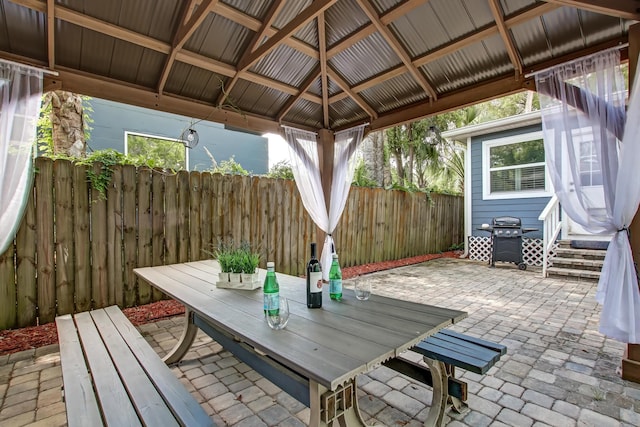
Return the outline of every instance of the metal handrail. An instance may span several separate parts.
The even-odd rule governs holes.
[[[562,225],[560,215],[560,205],[558,197],[554,194],[539,216],[538,219],[543,222],[543,266],[542,273],[543,277],[547,277],[547,272],[549,260],[549,254],[562,228]]]

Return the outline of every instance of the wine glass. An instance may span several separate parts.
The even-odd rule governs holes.
[[[288,322],[290,313],[289,310],[289,304],[287,298],[283,297],[269,299],[267,302],[266,313],[266,319],[269,327],[276,330],[280,330],[285,328]]]
[[[369,299],[371,292],[371,283],[368,277],[360,276],[356,278],[354,286],[354,292],[357,299],[363,301]]]

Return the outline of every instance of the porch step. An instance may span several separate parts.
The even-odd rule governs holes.
[[[549,267],[547,270],[549,276],[558,277],[569,277],[595,281],[599,280],[600,275],[600,271],[596,271],[575,269],[564,268],[554,267]]]
[[[584,249],[578,249],[563,247],[561,246],[556,249],[556,257],[563,258],[583,259],[588,260],[603,260],[606,254],[606,250]]]
[[[553,267],[578,270],[601,271],[603,264],[603,259],[575,258],[566,258],[557,256],[553,258]]]
[[[547,269],[548,276],[563,277],[571,277],[583,280],[598,280],[600,275],[606,253],[606,250],[596,249],[597,245],[593,249],[585,248],[574,248],[571,241],[561,241],[551,261],[552,266]]]

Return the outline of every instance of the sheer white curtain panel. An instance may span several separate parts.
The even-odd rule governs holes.
[[[331,263],[331,248],[336,246],[331,235],[337,225],[345,206],[353,176],[355,165],[352,159],[356,149],[362,140],[364,129],[364,124],[335,134],[334,161],[330,208],[328,212],[323,190],[319,166],[317,139],[317,134],[299,129],[284,126],[286,140],[288,144],[293,174],[305,208],[318,227],[327,233],[322,252],[319,256],[320,261],[323,266],[323,279],[328,280],[329,267]]]
[[[598,286],[596,300],[602,305],[600,332],[619,341],[630,343],[640,343],[640,294],[628,236],[628,228],[640,201],[640,188],[633,176],[640,162],[639,120],[626,121],[625,117],[637,118],[640,113],[639,87],[635,84],[628,112],[624,110],[625,95],[623,78],[620,68],[619,51],[615,50],[598,54],[556,67],[536,75],[536,83],[541,103],[546,161],[555,191],[564,210],[571,219],[590,233],[604,235],[612,234]]]
[[[29,67],[24,67],[11,63],[7,63],[0,60],[0,253],[4,252],[12,243],[20,223],[29,195],[32,185],[32,172],[33,168],[32,149],[34,143],[42,93],[42,72]]]

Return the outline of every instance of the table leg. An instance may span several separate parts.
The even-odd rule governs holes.
[[[433,386],[432,387],[433,394],[432,403],[428,417],[424,422],[424,426],[427,427],[443,426],[448,396],[448,374],[444,363],[424,357],[423,359],[428,366],[431,373]]]
[[[358,405],[356,380],[354,379],[335,391],[330,391],[325,387],[312,380],[309,381],[310,404],[310,421],[309,426],[314,427],[364,427],[368,426],[362,418]]]
[[[187,308],[185,309],[184,328],[181,336],[174,348],[161,359],[168,365],[179,362],[185,355],[193,343],[199,328],[193,323],[193,313]]]

